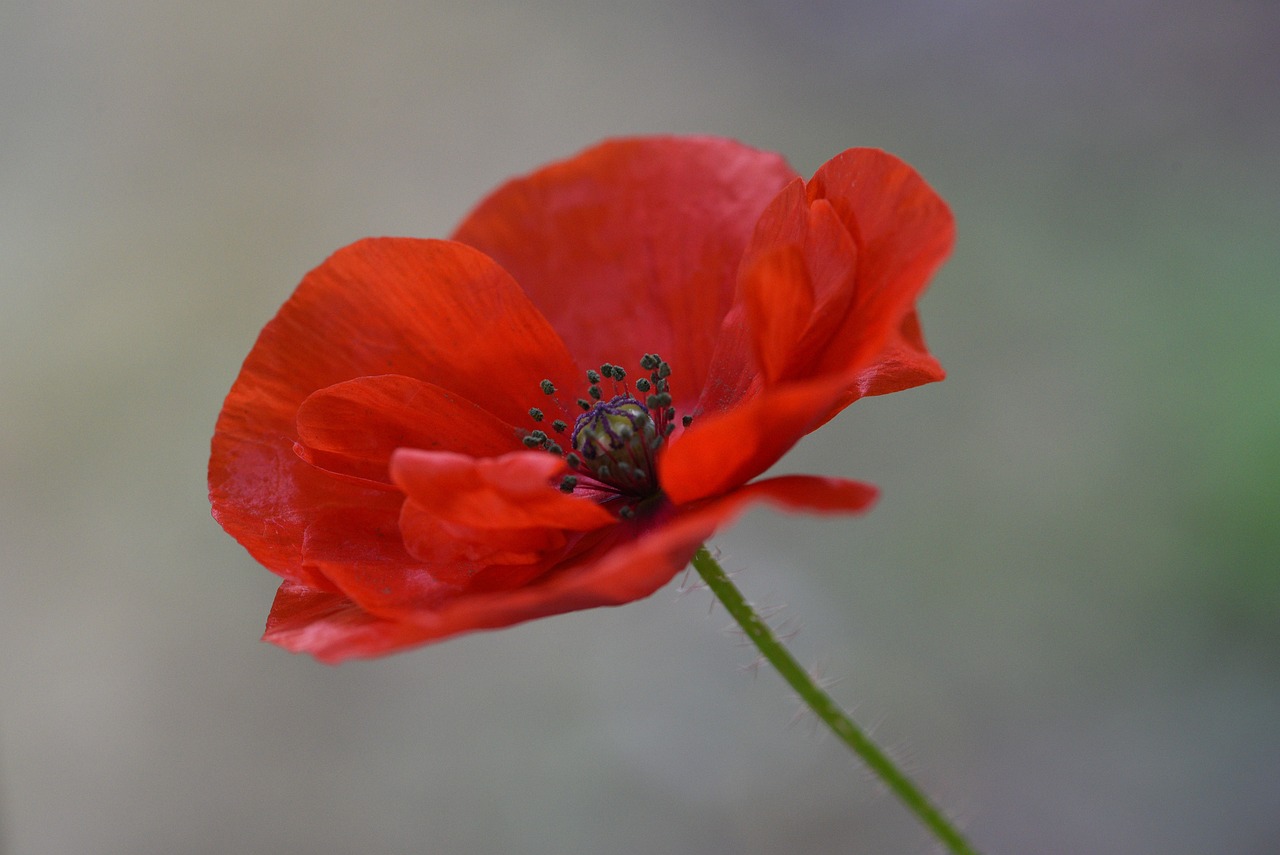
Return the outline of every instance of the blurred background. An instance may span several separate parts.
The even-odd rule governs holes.
[[[277,582],[211,521],[204,490],[208,443],[220,403],[258,331],[309,268],[362,235],[442,236],[496,183],[612,135],[711,132],[784,153],[803,174],[850,145],[882,146],[911,161],[955,208],[960,243],[921,307],[930,343],[951,373],[946,383],[861,403],[801,445],[777,468],[871,479],[885,494],[872,515],[850,522],[755,513],[714,541],[749,598],[782,609],[798,655],[837,681],[832,689],[989,853],[1276,853],[1280,848],[1280,91],[1280,6],[1267,0],[845,4],[829,0],[374,3],[9,0],[0,13],[0,851],[22,855],[74,853],[926,853],[935,845],[834,740],[817,732],[773,673],[759,672],[706,592],[673,585],[642,602],[461,638],[396,657],[329,668],[257,641]]]

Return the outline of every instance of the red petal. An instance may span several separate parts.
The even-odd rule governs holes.
[[[658,137],[614,140],[504,185],[478,206],[456,231],[454,238],[482,249],[512,273],[559,331],[582,366],[595,366],[607,361],[632,365],[643,352],[658,352],[673,365],[672,392],[679,407],[688,409],[705,383],[716,331],[732,300],[739,260],[761,210],[795,174],[779,156],[723,139]]]
[[[520,448],[519,430],[457,395],[435,385],[401,375],[361,377],[319,390],[302,402],[297,414],[297,434],[308,450],[330,453],[347,464],[345,471],[389,482],[388,468],[392,453],[398,448],[405,447],[434,450],[464,451],[475,456],[499,455]]]
[[[777,198],[763,214],[745,256],[740,276],[741,301],[745,303],[754,348],[766,383],[813,377],[814,366],[852,305],[858,254],[852,238],[832,207],[823,200],[810,203],[800,182],[796,182]],[[716,358],[732,358],[727,351],[717,350]]]
[[[700,415],[689,429],[675,438],[658,462],[659,479],[665,493],[678,505],[728,492],[761,473],[774,463],[804,435],[818,427],[845,391],[848,379],[837,376],[801,383],[788,383],[762,390],[758,395],[725,412]]]
[[[944,201],[930,188],[912,167],[890,154],[875,149],[851,149],[825,163],[806,186],[810,200],[827,200],[857,242],[858,256],[855,300],[820,364],[813,367],[818,371],[859,370],[874,363],[889,339],[893,338],[932,275],[949,253],[954,242],[954,219]]]
[[[546,406],[537,386],[543,377],[561,385],[575,380],[577,372],[562,342],[505,271],[475,250],[454,242],[372,238],[341,250],[309,274],[261,334],[225,402],[215,433],[209,470],[210,495],[215,518],[259,560],[275,572],[317,588],[327,584],[301,565],[302,538],[308,523],[320,509],[388,500],[387,494],[330,476],[306,463],[294,453],[297,413],[304,400],[315,391],[368,374],[402,374],[446,387],[508,422],[519,423],[533,399]]]
[[[719,339],[708,386],[699,405],[702,411],[721,411],[758,392],[761,382],[800,381],[825,374],[844,373],[849,377],[849,390],[839,407],[864,394],[903,388],[942,377],[940,368],[924,346],[914,314],[914,303],[928,277],[949,251],[955,229],[946,206],[908,165],[878,150],[854,149],[835,157],[820,169],[804,191],[794,182],[766,207],[743,258],[738,304],[728,314]],[[814,306],[809,318],[801,317],[809,304]]]
[[[814,303],[813,288],[802,251],[797,247],[784,246],[758,257],[744,275],[743,290],[756,359],[766,383],[776,382],[784,377],[798,343],[812,316]]]
[[[617,519],[601,506],[590,500],[560,491],[552,481],[569,471],[564,459],[542,451],[515,452],[496,458],[479,459],[456,453],[401,449],[392,457],[391,468],[392,479],[408,495],[408,503],[440,519],[477,529],[507,529],[540,527],[584,531],[613,524]]]
[[[924,343],[917,314],[913,309],[903,319],[897,331],[892,334],[878,355],[875,363],[857,374],[849,388],[832,407],[820,423],[824,423],[860,397],[886,394],[945,379],[945,371],[937,360],[928,351]]]
[[[423,643],[433,638],[428,630],[412,624],[377,617],[363,610],[343,594],[320,591],[287,581],[279,587],[268,619],[263,639],[296,653],[309,653],[321,661],[333,664],[355,657],[370,657],[387,654]]]
[[[668,509],[669,517],[613,528],[614,540],[602,540],[595,549],[521,587],[442,597],[401,598],[384,597],[377,614],[369,613],[345,596],[311,591],[288,583],[280,588],[265,638],[295,651],[309,651],[326,662],[380,655],[448,636],[483,629],[502,627],[541,617],[587,608],[627,603],[654,593],[683,569],[699,546],[753,502],[764,501],[789,509],[825,513],[846,513],[864,511],[874,500],[877,491],[868,485],[835,479],[791,476],[756,482],[718,500],[678,511]],[[370,588],[382,583],[374,574],[364,581]],[[635,539],[620,540],[627,533]]]

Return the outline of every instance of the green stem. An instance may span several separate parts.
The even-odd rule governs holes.
[[[841,709],[798,663],[746,600],[705,546],[701,546],[691,561],[693,565],[707,585],[760,651],[807,705],[880,779],[954,855],[979,855],[973,847],[923,793]]]

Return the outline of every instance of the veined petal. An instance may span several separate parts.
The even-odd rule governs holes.
[[[388,497],[374,486],[334,477],[302,460],[294,451],[299,406],[314,392],[364,375],[398,374],[440,384],[509,423],[523,417],[543,377],[562,385],[575,379],[577,370],[556,333],[504,270],[472,248],[453,242],[404,239],[370,239],[348,246],[308,275],[258,338],[224,404],[214,434],[209,470],[210,497],[215,518],[261,562],[279,574],[318,588],[324,584],[301,565],[302,539],[308,523],[322,509],[385,501]]]
[[[311,451],[325,452],[331,459],[346,460],[351,474],[369,473],[389,483],[388,468],[393,451],[401,447],[462,452],[476,456],[500,455],[519,448],[521,431],[456,394],[434,384],[401,375],[363,376],[316,391],[303,401],[297,413],[297,432],[301,443]]]
[[[726,493],[761,473],[774,463],[802,437],[819,426],[846,390],[849,380],[839,375],[801,383],[790,383],[763,389],[757,395],[722,413],[710,413],[699,416],[691,427],[675,438],[659,461],[659,479],[665,493],[678,505]]]
[[[279,587],[267,621],[263,639],[295,653],[307,653],[326,663],[335,664],[347,659],[380,656],[424,643],[435,637],[428,629],[410,623],[382,618],[365,611],[344,594],[319,590],[286,580]]]
[[[910,166],[881,151],[852,148],[825,164],[803,188],[796,181],[780,193],[763,212],[744,255],[737,300],[722,327],[708,383],[700,403],[700,412],[724,410],[758,393],[762,385],[801,381],[841,373],[848,377],[848,390],[836,410],[862,395],[900,389],[941,378],[941,370],[924,345],[913,307],[927,280],[949,251],[954,231],[950,211]],[[802,325],[799,312],[811,304],[812,310]]]
[[[726,139],[655,137],[612,140],[504,185],[481,203],[456,230],[454,238],[483,250],[513,274],[562,335],[574,355],[584,367],[635,360],[644,352],[659,352],[673,365],[672,392],[678,408],[689,409],[706,381],[715,334],[732,300],[738,263],[762,209],[796,175],[782,158]]]
[[[512,625],[536,618],[588,608],[624,604],[654,593],[682,570],[700,545],[753,503],[763,501],[791,510],[825,513],[860,513],[875,501],[876,488],[856,482],[805,476],[788,476],[752,483],[721,498],[684,509],[668,509],[666,514],[650,522],[617,527],[591,549],[523,584],[418,601],[388,594],[386,608],[372,614],[342,594],[315,592],[287,582],[280,588],[264,638],[296,652],[308,652],[327,662],[380,655],[460,633]]]
[[[872,365],[857,373],[848,387],[820,422],[825,423],[858,398],[886,394],[941,380],[947,375],[941,365],[925,346],[917,314],[913,308],[902,320],[898,328],[888,339]]]
[[[898,334],[904,318],[911,313],[928,280],[950,252],[955,237],[954,220],[948,207],[911,166],[890,154],[876,149],[850,149],[825,163],[806,186],[811,202],[827,201],[854,238],[858,248],[857,280],[854,300],[821,360],[814,367],[815,372],[860,370],[872,365],[887,343]]]
[[[745,274],[742,282],[747,317],[756,358],[766,385],[784,378],[802,334],[809,324],[813,314],[814,300],[813,288],[802,251],[795,246],[783,246],[756,258]]]
[[[553,481],[569,471],[563,458],[541,451],[515,452],[494,458],[473,458],[463,454],[400,448],[391,459],[391,477],[408,497],[408,503],[440,519],[477,529],[549,528],[584,531],[616,523],[616,517],[591,500],[560,491]]]

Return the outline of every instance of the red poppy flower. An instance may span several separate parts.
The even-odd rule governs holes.
[[[451,240],[367,239],[340,250],[309,274],[261,334],[225,401],[213,438],[209,477],[214,517],[258,560],[283,578],[264,638],[329,662],[382,654],[446,636],[646,597],[674,577],[712,533],[755,501],[818,513],[860,512],[874,499],[874,487],[829,477],[787,476],[753,481],[797,441],[856,399],[942,379],[942,370],[924,346],[913,303],[953,243],[953,222],[945,204],[908,165],[879,150],[853,149],[836,156],[805,183],[778,157],[720,138],[642,138],[611,141],[504,185],[467,217]]]

